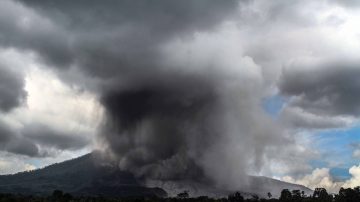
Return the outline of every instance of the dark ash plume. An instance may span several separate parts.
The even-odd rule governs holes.
[[[119,159],[121,167],[126,169],[135,170],[140,177],[170,180],[189,178],[191,179],[203,177],[203,172],[198,164],[197,160],[207,148],[211,145],[212,139],[218,135],[215,130],[210,132],[210,122],[214,119],[214,115],[218,97],[213,81],[203,78],[189,75],[185,76],[173,75],[169,75],[163,78],[149,79],[145,82],[135,82],[134,86],[121,90],[110,91],[104,94],[101,101],[106,110],[108,117],[104,134],[112,150]]]
[[[52,67],[64,81],[96,94],[105,111],[104,124],[99,133],[99,137],[105,147],[105,151],[112,155],[118,161],[121,168],[131,171],[144,180],[176,181],[189,180],[226,188],[238,189],[244,182],[248,170],[258,170],[263,165],[265,158],[272,158],[278,154],[276,146],[286,144],[288,140],[277,130],[277,126],[265,115],[261,107],[262,85],[261,68],[234,47],[228,47],[228,43],[223,44],[215,33],[233,19],[233,14],[238,12],[239,1],[233,0],[222,1],[216,0],[138,0],[106,0],[102,1],[82,0],[69,2],[56,0],[46,2],[37,0],[31,1],[17,0],[20,6],[9,0],[6,3],[17,12],[5,12],[10,9],[1,9],[4,22],[0,20],[0,27],[7,31],[0,40],[0,45],[5,47],[31,51],[37,54],[47,66]],[[17,26],[24,18],[13,13],[25,13],[27,26]],[[202,45],[198,48],[191,45],[199,41]],[[45,143],[53,145],[53,139],[48,139]],[[8,23],[5,19],[15,19]],[[212,46],[206,47],[209,42]]]

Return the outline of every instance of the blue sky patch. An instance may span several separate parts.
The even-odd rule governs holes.
[[[277,116],[286,102],[285,98],[282,96],[278,95],[274,95],[274,96],[267,97],[263,99],[262,104],[263,109],[270,115],[273,117],[277,117]]]
[[[359,163],[359,159],[354,159],[352,155],[354,148],[352,145],[360,142],[360,125],[352,128],[346,129],[339,129],[324,131],[314,134],[312,138],[314,143],[313,147],[319,151],[321,155],[321,160],[316,160],[311,162],[311,166],[318,168],[325,167],[329,167],[332,175],[337,179],[347,179],[351,177],[348,171],[350,167]]]

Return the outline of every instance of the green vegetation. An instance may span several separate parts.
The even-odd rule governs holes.
[[[279,199],[271,198],[273,194],[269,193],[267,194],[268,198],[260,198],[255,195],[250,198],[245,199],[239,191],[229,195],[227,198],[210,198],[206,196],[202,196],[194,198],[190,198],[188,193],[186,191],[180,193],[175,197],[162,198],[154,196],[142,197],[121,198],[117,197],[105,197],[99,196],[95,197],[85,196],[77,196],[75,197],[70,194],[57,190],[53,191],[52,195],[44,197],[40,196],[32,196],[9,194],[0,194],[0,202],[71,202],[144,202],[208,202],[246,202],[244,201],[253,202],[264,202],[262,201],[279,202],[360,202],[360,187],[353,188],[355,189],[347,188],[348,189],[341,188],[338,194],[328,194],[325,188],[316,188],[312,196],[307,196],[302,192],[298,190],[293,190],[291,191],[287,189],[282,190],[281,195]]]

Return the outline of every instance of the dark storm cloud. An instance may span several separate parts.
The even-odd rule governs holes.
[[[291,105],[300,107],[312,113],[326,115],[351,115],[356,116],[360,115],[360,93],[360,82],[359,78],[360,74],[360,65],[359,61],[343,60],[320,62],[290,66],[283,71],[279,86],[282,93],[290,96],[294,96]]]
[[[6,148],[7,151],[12,153],[17,154],[24,155],[32,157],[41,157],[46,156],[46,154],[40,151],[39,148],[33,141],[20,136],[19,136],[11,140]]]
[[[0,2],[0,44],[4,47],[13,47],[22,51],[25,50],[35,51],[40,54],[43,60],[49,63],[56,63],[60,67],[69,63],[71,59],[71,52],[68,40],[65,35],[65,33],[53,25],[49,20],[45,19],[28,9],[12,1],[5,0]]]
[[[11,138],[12,132],[10,128],[4,123],[1,120],[0,122],[0,143],[8,142]]]
[[[12,128],[7,124],[0,120],[0,150],[5,151],[11,152],[11,153],[29,156],[41,156],[41,155],[38,148],[32,141],[28,140],[20,135]]]
[[[76,150],[81,149],[85,147],[89,144],[89,141],[84,134],[81,134],[73,132],[70,134],[60,130],[54,129],[44,125],[38,124],[25,125],[22,129],[17,129],[10,127],[10,125],[0,120],[0,150],[5,151],[16,154],[29,156],[32,157],[45,157],[51,155],[51,151],[55,150]]]
[[[38,10],[57,22],[57,24],[62,24],[69,28],[81,29],[86,27],[90,29],[94,29],[94,25],[98,25],[102,28],[116,25],[118,28],[130,26],[141,28],[143,27],[165,35],[179,31],[183,32],[189,30],[206,28],[213,25],[217,22],[222,21],[225,16],[237,6],[237,1],[231,1],[221,2],[213,0],[202,0],[196,1],[186,0],[182,1],[170,0],[159,0],[151,2],[144,0],[137,1],[125,0],[118,1],[116,0],[105,0],[100,3],[95,0],[80,0],[75,2],[57,1],[50,1],[46,2],[34,0],[36,1],[21,1],[27,5]]]
[[[237,1],[233,0],[221,2],[213,0],[209,1],[202,0],[196,1],[177,1],[173,0],[169,1],[161,0],[155,2],[123,0],[119,1],[107,0],[102,2],[94,1],[78,1],[74,2],[54,1],[47,2],[35,1],[22,1],[25,5],[35,9],[41,16],[28,11],[25,17],[29,17],[28,22],[22,22],[22,18],[14,15],[15,11],[3,14],[5,19],[12,19],[0,23],[6,32],[0,36],[0,40],[4,45],[27,49],[37,52],[44,60],[62,68],[75,64],[90,75],[97,77],[112,77],[121,74],[129,74],[129,70],[136,71],[141,67],[156,68],[158,60],[157,51],[159,45],[174,37],[190,37],[194,32],[211,28],[237,8]]]
[[[68,134],[62,131],[55,129],[49,127],[44,125],[38,124],[26,125],[22,130],[22,133],[25,137],[30,139],[43,147],[47,147],[54,148],[62,150],[74,150],[83,148],[89,144],[89,142],[84,134]]]
[[[7,112],[23,103],[23,102],[26,98],[26,93],[24,89],[24,81],[23,77],[10,69],[9,69],[0,63],[0,111]]]

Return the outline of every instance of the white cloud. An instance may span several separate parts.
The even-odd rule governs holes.
[[[15,72],[20,75],[25,77],[25,90],[27,94],[25,106],[21,106],[15,109],[11,113],[5,114],[0,114],[0,118],[15,127],[19,128],[32,122],[37,122],[63,129],[78,130],[93,134],[102,117],[102,111],[101,106],[98,102],[96,96],[88,92],[77,89],[76,86],[69,86],[62,81],[51,71],[39,64],[37,60],[32,53],[18,51],[14,49],[8,49],[6,50],[0,49],[0,59]]]
[[[319,188],[317,187],[326,188],[329,192],[333,193],[337,193],[343,183],[339,182],[335,182],[330,174],[329,169],[327,168],[316,168],[316,169],[311,172],[313,173],[303,176],[302,178],[296,179],[290,176],[286,176],[281,179],[285,181],[291,183],[300,184],[306,186],[312,189]]]
[[[358,166],[353,166],[349,169],[349,173],[352,175],[351,179],[347,180],[344,185],[344,187],[348,187],[353,188],[359,186],[360,186],[360,165]]]
[[[317,168],[312,171],[313,172],[302,177],[296,179],[296,178],[289,176],[282,177],[281,180],[292,183],[299,184],[306,186],[312,189],[319,188],[317,187],[325,188],[331,193],[338,193],[338,192],[341,187],[348,188],[353,188],[359,186],[360,186],[360,165],[358,166],[353,166],[348,170],[352,177],[349,179],[345,181],[334,181],[334,180],[330,173],[330,169],[328,168]]]
[[[93,141],[97,128],[101,121],[102,117],[102,109],[97,100],[96,96],[88,92],[77,89],[76,86],[69,86],[62,81],[52,72],[46,68],[40,65],[34,55],[28,52],[22,52],[15,49],[8,49],[6,50],[0,50],[0,57],[7,66],[12,68],[19,76],[24,77],[27,96],[26,103],[14,109],[8,113],[0,113],[0,120],[7,125],[22,139],[33,142],[39,149],[41,158],[37,158],[38,162],[36,166],[42,166],[68,159],[91,151],[92,145],[88,145],[83,148],[76,148],[71,151],[71,156],[67,150],[60,150],[49,145],[45,145],[41,142],[37,141],[31,137],[27,137],[23,130],[33,126],[45,126],[54,131],[61,131],[61,134],[69,134],[65,137],[70,141],[72,136],[75,140],[79,136],[91,143]],[[4,152],[0,154],[0,174],[5,174],[34,169],[34,165],[27,163],[27,159],[36,159],[14,154],[7,154]],[[43,155],[50,155],[44,159]]]
[[[11,174],[19,172],[32,170],[36,169],[36,166],[30,163],[27,163],[26,158],[22,157],[18,157],[15,155],[9,154],[5,152],[1,152],[0,155],[0,175],[7,174]]]
[[[90,135],[93,134],[102,117],[102,112],[100,106],[97,101],[95,96],[87,92],[78,90],[67,85],[60,80],[50,71],[38,68],[32,68],[25,78],[26,82],[25,88],[28,93],[27,104],[27,108],[20,108],[14,115],[17,119],[24,123],[28,123],[34,120],[48,125],[67,130],[73,130],[84,131]]]

